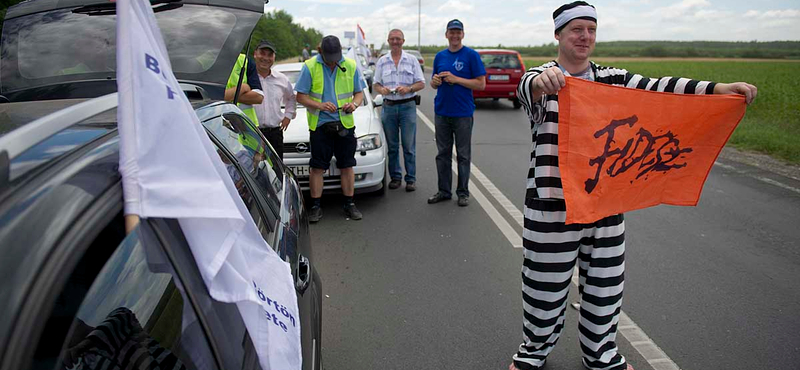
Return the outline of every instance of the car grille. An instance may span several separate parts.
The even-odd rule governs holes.
[[[300,143],[284,143],[283,152],[286,153],[310,153],[310,142],[302,142]]]

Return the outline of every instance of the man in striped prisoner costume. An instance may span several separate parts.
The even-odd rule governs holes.
[[[565,224],[566,211],[558,165],[558,92],[565,84],[565,75],[608,84],[654,91],[693,94],[743,94],[748,104],[756,97],[756,87],[742,82],[727,84],[668,77],[651,79],[616,68],[598,66],[589,60],[595,45],[597,18],[595,8],[582,0],[559,7],[554,13],[555,37],[559,44],[557,60],[529,69],[520,82],[517,93],[531,121],[533,142],[524,211],[524,260],[522,269],[523,321],[523,341],[509,368],[523,370],[540,369],[555,345],[563,328],[570,280],[577,259],[579,270],[579,291],[581,295],[579,334],[584,366],[589,369],[622,370],[632,368],[618,351],[615,341],[624,285],[624,222],[622,214],[610,216],[589,224]]]

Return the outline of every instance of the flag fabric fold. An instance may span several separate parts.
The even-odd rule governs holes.
[[[178,220],[211,296],[218,301],[236,304],[254,343],[263,369],[301,369],[300,325],[296,294],[290,266],[280,258],[262,237],[236,189],[225,166],[172,72],[168,54],[149,2],[142,0],[117,0],[117,47],[118,121],[120,140],[120,171],[122,175],[126,214],[136,214],[143,218],[174,218]]]
[[[744,116],[746,106],[742,95],[690,95],[656,92],[613,86],[567,77],[567,84],[559,93],[559,167],[567,210],[566,223],[590,223],[611,215],[662,204],[696,206],[711,167],[733,131]]]

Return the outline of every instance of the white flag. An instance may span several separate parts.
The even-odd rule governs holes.
[[[361,47],[365,50],[369,50],[367,44],[365,40],[365,35],[363,29],[357,23],[356,37],[357,43],[357,47]]]
[[[300,325],[296,294],[289,265],[281,259],[263,239],[237,191],[225,167],[173,74],[166,49],[149,2],[145,0],[117,0],[117,81],[119,94],[118,123],[121,140],[120,159],[126,214],[136,214],[143,218],[153,217],[178,219],[211,296],[218,301],[236,303],[252,339],[264,370],[288,370],[301,368]]]

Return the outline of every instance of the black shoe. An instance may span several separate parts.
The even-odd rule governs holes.
[[[354,203],[350,203],[350,204],[344,206],[344,212],[347,218],[349,218],[353,220],[361,220],[362,218],[362,214],[356,207]]]
[[[416,186],[414,182],[407,182],[406,185],[405,190],[408,192],[412,192],[416,190]]]
[[[309,212],[308,218],[310,223],[315,223],[319,221],[322,217],[322,212],[321,207],[317,206],[313,206]]]
[[[401,180],[399,179],[392,179],[388,185],[389,189],[396,189],[400,187],[401,185]]]
[[[458,206],[465,207],[469,205],[469,197],[467,196],[459,196],[457,202]]]
[[[447,196],[440,192],[438,192],[432,196],[427,200],[428,204],[432,204],[447,200],[449,200],[452,198],[449,196]]]

